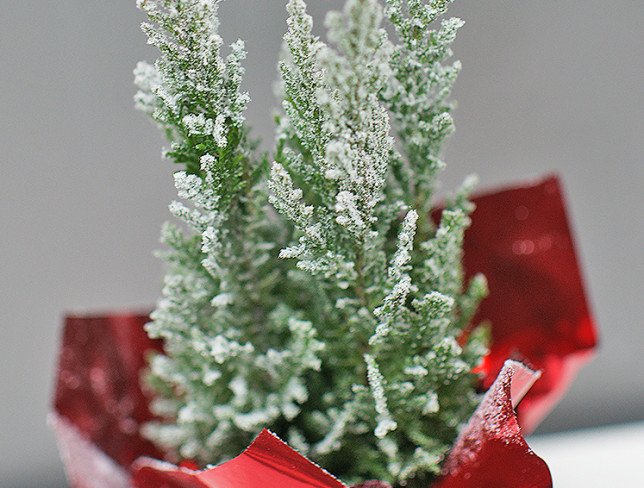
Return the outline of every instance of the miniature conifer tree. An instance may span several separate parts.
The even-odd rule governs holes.
[[[448,201],[437,225],[430,218],[442,145],[453,129],[448,97],[461,65],[447,62],[460,19],[444,19],[436,30],[431,25],[444,14],[450,1],[385,0],[347,0],[344,10],[327,15],[328,46],[312,34],[312,21],[302,0],[289,0],[284,60],[280,61],[282,112],[279,118],[277,145],[270,159],[258,152],[243,118],[248,96],[241,91],[243,44],[238,40],[223,58],[217,11],[220,0],[138,0],[150,21],[142,27],[161,55],[154,65],[140,63],[134,73],[139,90],[135,102],[164,130],[171,144],[165,155],[182,167],[174,176],[179,199],[169,209],[183,225],[166,224],[162,233],[168,270],[162,295],[147,327],[150,336],[164,339],[166,354],[151,357],[149,382],[158,395],[152,407],[162,420],[146,425],[145,434],[174,455],[213,465],[236,455],[266,426],[299,450],[348,482],[372,479],[419,485],[435,475],[458,430],[477,404],[476,377],[472,372],[485,352],[485,334],[470,323],[486,287],[482,276],[465,283],[461,264],[463,234],[469,223],[471,179]],[[393,27],[394,41],[382,27],[387,20]]]

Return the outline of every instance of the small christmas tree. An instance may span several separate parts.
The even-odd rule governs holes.
[[[258,151],[243,118],[249,96],[240,90],[245,52],[241,40],[231,45],[228,56],[221,55],[223,42],[218,33],[218,0],[139,0],[150,21],[142,27],[162,55],[153,66],[141,62],[136,68],[137,106],[155,120],[171,142],[165,155],[183,168],[174,175],[179,198],[169,208],[182,225],[166,224],[162,233],[168,270],[162,295],[147,327],[151,337],[164,339],[166,354],[151,357],[149,382],[158,394],[152,407],[162,420],[145,426],[145,434],[175,456],[213,465],[239,454],[264,426],[347,482],[375,478],[403,484],[424,483],[438,472],[443,457],[477,404],[475,368],[486,351],[484,330],[470,322],[487,286],[480,275],[465,284],[462,267],[462,240],[473,206],[467,199],[474,182],[469,178],[446,205],[436,225],[431,218],[441,147],[453,129],[448,96],[461,66],[450,61],[450,46],[462,21],[453,18],[434,23],[445,14],[450,0],[384,0],[348,0],[343,11],[327,15],[329,46],[312,34],[312,21],[302,0],[290,0],[284,59],[280,62],[282,109],[278,122],[277,145],[270,157]],[[383,30],[383,21],[392,25],[395,41]]]

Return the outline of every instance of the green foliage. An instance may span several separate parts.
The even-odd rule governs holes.
[[[467,198],[474,181],[468,180],[448,204],[437,226],[429,218],[442,144],[453,128],[447,97],[460,67],[457,63],[445,65],[460,19],[443,20],[437,31],[430,25],[446,11],[447,1],[387,0],[384,11],[378,0],[348,0],[343,12],[331,12],[327,18],[329,46],[312,35],[312,21],[302,0],[290,0],[285,59],[280,62],[283,106],[273,164],[269,168],[248,137],[243,115],[248,98],[240,89],[244,49],[238,40],[224,59],[218,33],[217,0],[143,0],[138,3],[151,20],[142,27],[162,55],[154,66],[142,63],[136,68],[137,106],[152,117],[167,135],[172,147],[165,154],[183,168],[174,175],[179,199],[169,207],[183,226],[166,225],[161,236],[169,250],[162,254],[168,266],[163,293],[147,329],[151,336],[165,339],[167,354],[152,357],[149,382],[159,394],[153,408],[164,420],[146,425],[145,434],[175,455],[215,464],[239,453],[263,427],[268,427],[306,455],[346,481],[377,478],[399,483],[424,483],[438,472],[441,460],[476,404],[474,368],[486,350],[483,333],[464,334],[487,287],[481,276],[465,284],[462,267],[462,241],[472,207]],[[398,37],[393,42],[381,25],[388,18]]]
[[[321,368],[318,354],[322,346],[311,323],[299,318],[302,314],[279,299],[287,287],[286,267],[273,258],[285,228],[268,209],[264,178],[266,165],[255,155],[244,124],[244,110],[248,96],[239,90],[243,70],[240,64],[245,55],[241,41],[233,44],[226,60],[219,55],[222,42],[217,33],[217,1],[141,1],[139,4],[153,22],[142,27],[162,54],[154,66],[139,64],[134,75],[140,88],[135,100],[165,131],[172,145],[165,155],[185,168],[174,175],[180,201],[171,203],[170,210],[185,226],[165,225],[161,238],[170,250],[162,254],[168,265],[163,294],[147,328],[150,335],[165,340],[167,354],[152,358],[150,382],[160,393],[152,408],[168,421],[146,425],[146,435],[179,456],[214,463],[244,449],[262,427],[295,417],[307,396],[304,373]]]

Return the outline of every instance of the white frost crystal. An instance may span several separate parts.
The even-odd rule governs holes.
[[[365,360],[367,367],[367,377],[375,402],[375,409],[378,416],[377,420],[378,422],[374,431],[377,438],[381,439],[385,437],[387,433],[396,429],[398,424],[392,418],[387,405],[387,400],[384,385],[384,379],[374,358],[366,353]]]
[[[180,225],[165,224],[162,233],[167,270],[162,295],[147,327],[150,336],[164,339],[166,354],[151,358],[148,381],[158,394],[152,408],[162,419],[144,426],[144,434],[172,453],[213,465],[238,454],[266,426],[347,482],[373,478],[426,485],[477,402],[473,369],[485,352],[484,335],[477,330],[463,336],[486,290],[482,276],[464,284],[461,243],[473,207],[467,199],[474,182],[469,178],[448,203],[437,225],[429,218],[444,139],[453,131],[449,94],[461,64],[447,62],[460,19],[442,19],[437,30],[431,27],[445,12],[450,0],[384,0],[348,0],[342,12],[331,12],[327,19],[329,45],[312,35],[313,23],[302,0],[289,0],[284,59],[280,60],[282,111],[278,121],[277,146],[270,156],[257,153],[243,118],[249,95],[240,90],[245,53],[242,41],[233,43],[224,57],[224,42],[218,32],[218,0],[142,0],[137,3],[150,19],[142,27],[161,54],[155,64],[140,63],[135,70],[136,105],[162,128],[171,142],[165,155],[181,166],[174,176],[178,199],[169,206]],[[390,22],[394,36],[388,35],[383,22]]]

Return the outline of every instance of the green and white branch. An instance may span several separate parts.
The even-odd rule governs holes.
[[[289,0],[284,59],[280,62],[282,108],[272,165],[249,137],[244,115],[249,98],[241,89],[245,53],[241,40],[232,44],[224,58],[216,0],[140,0],[139,5],[150,19],[142,28],[162,54],[154,65],[138,64],[136,104],[165,131],[171,146],[164,154],[181,167],[174,177],[179,199],[169,207],[180,225],[167,224],[161,234],[167,249],[161,254],[168,266],[163,293],[147,329],[150,335],[165,340],[166,354],[151,357],[148,381],[158,394],[153,407],[162,420],[148,424],[143,432],[174,456],[214,465],[238,454],[264,426],[271,429],[296,448],[347,482],[371,479],[421,486],[439,472],[441,460],[477,403],[475,368],[485,351],[485,332],[470,322],[487,289],[481,276],[466,284],[462,267],[462,242],[472,208],[468,200],[474,181],[469,179],[447,204],[437,225],[430,218],[443,142],[453,130],[449,94],[461,65],[447,62],[460,19],[444,19],[435,31],[431,27],[445,12],[450,1],[348,0],[343,10],[327,15],[328,44],[313,35],[313,22],[303,0]],[[396,38],[388,36],[384,22],[392,24]]]

